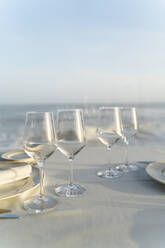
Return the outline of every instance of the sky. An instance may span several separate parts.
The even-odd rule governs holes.
[[[164,102],[165,96],[165,0],[159,0],[67,0],[0,0],[0,86],[1,93],[0,100],[0,104],[48,103],[79,102],[79,103],[100,102]]]

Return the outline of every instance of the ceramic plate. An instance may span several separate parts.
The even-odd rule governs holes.
[[[33,166],[32,167],[32,172],[31,177],[30,177],[14,182],[3,185],[0,185],[0,200],[6,200],[6,199],[22,195],[23,193],[26,194],[27,192],[27,194],[31,192],[39,187],[40,178],[39,174],[39,170],[37,167]],[[5,168],[13,166],[18,166],[18,164],[11,163],[7,163],[2,161],[0,161],[0,168]],[[20,162],[19,165],[20,166],[21,166]]]
[[[161,183],[165,184],[165,161],[161,161],[159,162],[155,162],[148,165],[146,169],[147,174],[153,178],[154,179]]]
[[[13,150],[2,154],[1,157],[6,160],[21,162],[34,162],[34,160],[27,155],[23,150]]]

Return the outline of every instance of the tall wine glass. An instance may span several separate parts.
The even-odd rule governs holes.
[[[58,202],[54,198],[49,196],[45,195],[44,190],[44,170],[45,160],[52,155],[55,150],[55,137],[54,124],[53,113],[49,112],[27,112],[26,115],[24,135],[23,146],[25,152],[36,161],[38,166],[40,170],[40,194],[38,198],[34,200],[30,199],[24,202],[24,208],[30,213],[43,213],[54,208]]]
[[[134,107],[123,107],[119,109],[120,118],[118,128],[118,132],[121,137],[126,145],[126,159],[125,163],[118,166],[118,170],[119,169],[125,172],[134,171],[136,171],[138,168],[139,167],[135,164],[130,164],[128,160],[128,148],[130,141],[130,139],[136,135],[138,130],[138,122],[136,108]]]
[[[66,197],[70,198],[74,198],[81,195],[85,192],[85,188],[77,184],[73,184],[73,162],[75,155],[76,155],[85,147],[86,143],[86,141],[84,127],[83,115],[82,110],[78,109],[68,109],[64,110],[58,110],[57,114],[56,129],[56,143],[57,147],[68,159],[70,163],[70,181],[68,184],[58,185],[55,187],[55,191],[57,195]]]
[[[108,168],[104,170],[98,172],[97,174],[99,177],[110,178],[116,178],[121,176],[122,174],[122,172],[117,169],[113,164],[112,166],[110,159],[112,146],[120,139],[120,135],[117,133],[117,129],[118,111],[119,111],[117,107],[102,107],[100,108],[99,109],[99,124],[97,130],[97,136],[102,143],[103,144],[106,146],[109,156]]]

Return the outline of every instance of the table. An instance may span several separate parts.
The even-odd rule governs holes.
[[[121,178],[110,180],[99,178],[95,175],[99,169],[103,168],[107,161],[105,147],[101,146],[88,146],[79,154],[75,160],[75,180],[86,187],[87,191],[83,197],[76,199],[67,199],[56,197],[58,201],[58,205],[54,211],[43,215],[27,215],[23,210],[19,209],[13,210],[22,215],[22,218],[17,220],[1,220],[0,231],[1,240],[0,244],[0,248],[30,248],[80,248],[84,247],[95,248],[116,248],[120,247],[125,248],[165,248],[165,237],[164,233],[165,225],[165,186],[151,179],[145,172],[145,167],[142,163],[138,171],[124,174]],[[57,151],[54,155],[47,160],[46,171],[47,184],[46,189],[50,194],[54,195],[54,185],[60,183],[66,182],[69,177],[69,166],[66,158]],[[131,160],[163,160],[165,154],[157,147],[151,146],[141,146],[135,145],[131,147],[129,152]],[[113,156],[118,163],[124,159],[124,147],[119,147],[114,147]]]

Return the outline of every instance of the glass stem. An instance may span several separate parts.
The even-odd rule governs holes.
[[[110,170],[112,168],[111,157],[111,149],[112,149],[110,145],[107,149],[108,153],[108,169]]]
[[[69,158],[70,166],[70,178],[69,185],[72,185],[73,183],[73,158],[71,158],[73,157]]]
[[[38,162],[39,167],[40,171],[40,199],[44,200],[45,199],[44,186],[44,164],[45,164],[43,160],[42,162]]]
[[[126,152],[125,161],[125,165],[128,166],[129,165],[128,156],[128,147],[129,143],[127,141],[126,143]]]

